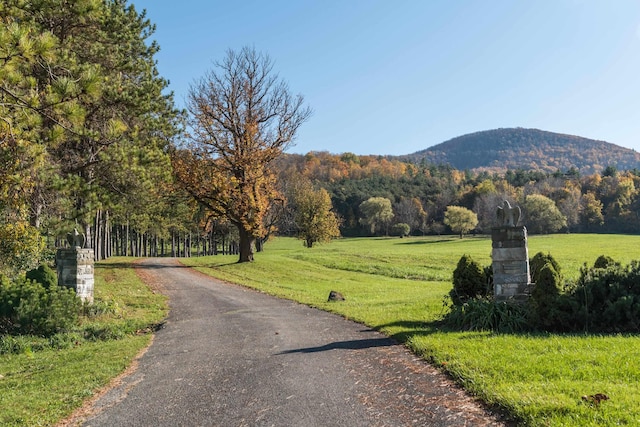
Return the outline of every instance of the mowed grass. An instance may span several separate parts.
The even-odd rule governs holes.
[[[131,365],[134,358],[150,343],[151,336],[146,329],[165,318],[167,313],[167,302],[165,297],[150,290],[137,276],[133,268],[131,259],[116,258],[96,264],[95,299],[109,304],[113,308],[112,312],[91,319],[93,330],[104,329],[114,335],[121,335],[120,339],[99,340],[93,342],[79,341],[75,347],[56,350],[26,351],[22,354],[0,355],[0,426],[37,426],[54,425],[80,407],[86,399]]]
[[[415,352],[450,374],[469,391],[491,405],[501,408],[522,426],[640,426],[640,337],[633,335],[614,335],[496,334],[485,332],[449,332],[438,329],[437,321],[446,311],[442,301],[451,288],[452,272],[461,256],[466,253],[483,265],[491,265],[491,240],[486,237],[453,238],[443,237],[371,238],[345,239],[308,249],[298,240],[281,238],[267,244],[264,252],[256,254],[256,262],[249,264],[236,264],[237,256],[221,256],[184,259],[184,263],[214,276],[336,313],[371,326],[405,343]],[[591,265],[599,255],[605,254],[624,264],[640,258],[640,236],[612,235],[568,235],[529,236],[529,256],[541,251],[552,254],[559,262],[566,278],[573,280],[578,277],[580,267],[586,263]],[[611,399],[595,406],[581,399],[597,393],[607,394]],[[343,293],[347,301],[328,304],[327,297],[331,289]]]

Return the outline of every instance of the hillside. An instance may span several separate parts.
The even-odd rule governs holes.
[[[584,174],[600,172],[608,166],[614,166],[620,170],[628,170],[640,167],[640,153],[611,143],[535,129],[507,128],[477,132],[457,137],[442,143],[406,156],[401,156],[402,160],[418,163],[422,161],[438,164],[448,164],[459,170],[477,170],[502,171],[509,169],[542,170],[547,172],[564,171],[574,167]]]

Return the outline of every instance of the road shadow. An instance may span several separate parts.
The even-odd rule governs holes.
[[[323,352],[333,350],[358,350],[370,348],[385,347],[393,346],[398,344],[397,341],[390,338],[376,338],[374,339],[366,339],[342,341],[335,342],[321,346],[289,350],[278,353],[279,355],[301,353],[312,353]]]
[[[131,258],[126,262],[113,262],[99,261],[94,264],[94,268],[128,269],[132,267],[135,268],[150,269],[173,268],[180,267],[189,268],[180,263],[164,264],[156,263],[150,264],[142,263],[145,261],[152,260],[156,260],[169,259],[169,257],[156,257],[152,258]]]
[[[95,268],[128,269],[132,267],[136,269],[149,270],[174,269],[176,268],[181,269],[192,269],[193,267],[182,264],[178,259],[177,263],[166,264],[156,263],[149,263],[148,260],[152,260],[156,258],[145,258],[146,262],[137,260],[129,263],[117,263],[101,262],[93,264]],[[217,268],[229,265],[236,264],[236,262],[232,262],[230,263],[214,264],[197,266],[197,267],[212,268]]]
[[[180,263],[170,264],[155,264],[137,263],[133,266],[137,269],[141,269],[156,270],[169,268],[174,269],[174,268],[183,269],[187,269],[191,268]]]
[[[445,238],[441,239],[424,241],[426,240],[413,240],[407,239],[403,241],[393,243],[396,245],[425,245],[434,244],[452,241],[455,239],[448,238]]]

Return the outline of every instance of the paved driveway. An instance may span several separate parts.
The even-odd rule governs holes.
[[[213,279],[180,265],[176,259],[147,259],[140,265],[142,278],[160,287],[170,298],[170,315],[164,327],[157,332],[153,344],[140,360],[137,369],[95,403],[84,425],[89,426],[406,426],[475,426],[502,425],[436,370],[412,355],[390,339],[361,325],[321,311]]]

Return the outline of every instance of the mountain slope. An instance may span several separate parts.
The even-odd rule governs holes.
[[[640,168],[640,153],[607,142],[594,140],[581,137],[550,132],[535,129],[507,128],[477,132],[461,136],[423,150],[402,157],[402,159],[417,163],[424,161],[439,164],[448,164],[457,169],[500,171],[511,169],[542,170],[547,172],[564,171],[574,167],[584,174],[599,172],[608,166],[614,166],[620,170]]]

